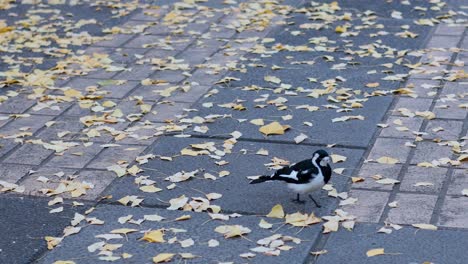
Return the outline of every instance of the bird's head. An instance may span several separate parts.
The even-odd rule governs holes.
[[[319,166],[324,167],[328,166],[331,161],[331,158],[328,153],[324,150],[316,150],[318,151],[314,152],[312,159],[317,163],[315,164],[319,164]]]

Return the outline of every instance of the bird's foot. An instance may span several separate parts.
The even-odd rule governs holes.
[[[304,200],[296,199],[292,199],[292,202],[299,204],[303,204],[307,201]]]
[[[313,201],[317,208],[321,208],[321,207],[315,200],[311,195],[308,195],[311,200]]]

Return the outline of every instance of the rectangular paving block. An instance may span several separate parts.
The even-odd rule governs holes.
[[[468,228],[468,213],[466,209],[468,206],[468,197],[458,197],[446,196],[440,214],[438,224],[442,226],[461,228]]]
[[[352,183],[351,188],[360,188],[378,190],[392,190],[395,185],[385,184],[381,184],[376,182],[380,177],[384,178],[397,179],[399,175],[402,165],[396,164],[392,164],[368,163],[364,163],[355,177],[361,177],[365,180],[361,182]]]
[[[52,159],[47,162],[44,166],[53,167],[75,168],[77,169],[82,168],[96,156],[103,148],[96,143],[88,147],[81,145],[72,148],[64,152],[63,154],[54,156]]]
[[[437,194],[441,191],[443,183],[445,182],[447,171],[447,169],[443,168],[426,168],[414,166],[410,166],[405,173],[402,181],[400,185],[400,191],[409,191],[427,193],[433,193]]]
[[[131,146],[121,145],[121,146],[105,148],[87,167],[88,168],[101,169],[105,170],[107,167],[118,164],[125,163],[129,164],[133,162],[138,155],[146,148],[142,146]]]
[[[59,260],[65,260],[80,259],[80,263],[108,263],[103,260],[99,260],[99,250],[88,252],[88,246],[105,240],[96,236],[110,233],[114,230],[125,228],[135,229],[135,231],[108,241],[109,244],[122,244],[112,251],[112,255],[120,258],[114,263],[125,263],[129,261],[135,263],[151,263],[153,257],[161,253],[174,253],[172,262],[183,261],[178,253],[191,253],[199,257],[184,261],[192,263],[210,263],[227,262],[242,263],[246,261],[250,263],[284,263],[288,261],[296,263],[303,263],[309,254],[309,250],[321,229],[320,224],[302,229],[298,227],[294,228],[284,227],[280,228],[281,219],[265,218],[274,224],[274,228],[279,228],[275,233],[258,227],[261,217],[253,216],[247,216],[233,217],[226,221],[212,220],[207,214],[179,211],[172,211],[155,208],[135,208],[111,205],[98,206],[90,216],[104,221],[103,225],[86,225],[78,234],[65,238],[62,244],[37,261],[40,263],[52,263]],[[249,250],[259,246],[256,242],[261,239],[271,237],[274,233],[301,239],[303,241],[298,244],[286,241],[284,246],[290,246],[289,250],[280,250],[279,256],[269,256],[259,253],[249,260],[240,258],[240,254],[253,252]],[[224,225],[240,225],[253,231],[240,237],[226,238],[221,234],[214,231],[217,227]],[[144,219],[146,215],[158,215],[166,219],[161,222],[147,220],[138,225],[128,223],[120,224],[117,219],[130,215],[133,220]],[[141,239],[146,231],[164,229],[164,242],[158,243],[150,243]],[[216,240],[220,245],[209,247],[209,240]],[[192,240],[185,248],[181,246],[181,241]],[[129,259],[122,259],[122,252],[132,255]],[[175,221],[174,219],[185,216],[186,221]]]
[[[29,165],[39,165],[53,153],[55,152],[47,149],[43,146],[34,144],[26,143],[18,149],[9,155],[4,161],[8,163],[19,163]]]
[[[451,147],[447,146],[443,146],[431,141],[424,141],[422,142],[418,142],[413,158],[411,160],[411,164],[417,164],[423,162],[430,162],[444,158],[450,158],[452,154]]]
[[[357,217],[357,221],[362,222],[371,222],[376,223],[380,221],[380,218],[387,204],[390,194],[389,192],[383,192],[360,190],[353,190],[349,192],[349,197],[358,199],[356,203],[352,205],[347,205],[342,207],[345,211]]]
[[[15,183],[25,176],[32,169],[32,165],[12,164],[7,164],[3,163],[1,164],[0,165],[0,179],[7,182],[11,183]]]
[[[367,158],[368,159],[376,160],[382,157],[390,157],[398,160],[399,163],[403,163],[406,161],[411,149],[410,147],[406,147],[405,144],[407,140],[403,139],[383,138],[377,138]]]
[[[209,139],[162,137],[145,153],[165,157],[172,157],[172,161],[161,160],[157,158],[151,160],[146,164],[137,166],[144,171],[138,175],[149,176],[149,180],[155,181],[155,186],[164,190],[156,193],[146,193],[140,190],[141,185],[135,183],[136,179],[128,176],[116,179],[103,195],[112,195],[113,199],[117,200],[127,195],[135,195],[144,198],[143,204],[148,205],[168,206],[166,201],[184,195],[191,197],[198,197],[204,193],[216,192],[224,196],[212,202],[228,212],[245,212],[251,214],[267,214],[275,204],[282,204],[287,212],[294,212],[298,210],[319,212],[320,214],[328,212],[335,207],[337,199],[329,196],[325,190],[316,191],[313,196],[323,207],[318,210],[306,195],[302,199],[307,200],[306,204],[298,204],[291,201],[297,195],[286,188],[286,184],[279,182],[269,182],[261,184],[251,185],[247,176],[263,175],[272,173],[264,164],[271,163],[273,158],[275,157],[295,162],[312,157],[312,153],[321,148],[313,146],[284,144],[270,144],[258,142],[239,142],[234,146],[232,153],[217,157],[215,153],[222,154],[213,150],[214,159],[207,155],[191,156],[180,155],[183,149],[190,148],[190,144],[214,144],[219,150],[223,150],[223,140],[215,139]],[[335,168],[346,168],[342,174],[349,177],[364,151],[339,148],[326,149],[331,153],[347,156],[347,162],[331,165]],[[188,173],[197,171],[192,179],[175,183],[177,187],[171,190],[165,189],[173,183],[164,179],[175,174],[184,172]],[[330,183],[339,191],[343,191],[347,185],[348,177],[333,175]],[[261,149],[268,150],[269,156],[264,156],[254,154]]]
[[[419,132],[424,119],[420,117],[413,117],[393,116],[389,116],[388,121],[384,123],[389,126],[382,129],[380,133],[380,137],[389,137],[404,138],[413,139],[417,136],[413,132]]]
[[[392,223],[399,224],[414,224],[429,223],[434,209],[437,198],[437,195],[418,194],[398,193],[393,201],[388,202],[397,202],[397,207],[390,208],[387,220]]]
[[[466,169],[457,169],[452,172],[453,173],[450,181],[447,193],[450,195],[461,195],[463,190],[468,188],[468,170]]]

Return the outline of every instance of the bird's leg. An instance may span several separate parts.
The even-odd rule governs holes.
[[[303,204],[306,202],[304,200],[300,200],[300,195],[298,192],[296,199],[291,200],[296,203]]]
[[[315,201],[313,197],[309,194],[310,195],[308,195],[311,200],[315,203],[316,207],[321,208],[321,206]]]

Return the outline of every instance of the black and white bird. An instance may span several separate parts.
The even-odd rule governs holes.
[[[250,184],[255,184],[270,181],[283,181],[287,183],[289,188],[297,193],[297,198],[293,201],[300,203],[306,202],[300,200],[300,194],[308,194],[317,207],[321,207],[313,198],[309,193],[322,188],[326,184],[328,183],[331,177],[332,170],[329,164],[331,162],[331,158],[325,150],[318,150],[312,154],[312,159],[307,159],[279,169],[269,176],[265,175],[258,178],[250,182]]]

